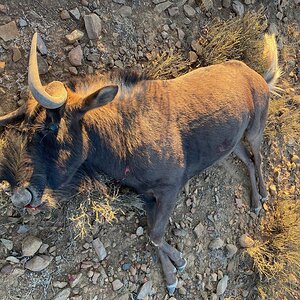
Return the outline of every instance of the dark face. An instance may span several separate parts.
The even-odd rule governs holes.
[[[6,180],[10,183],[13,193],[11,198],[14,205],[20,207],[24,207],[35,208],[47,201],[47,190],[53,190],[62,189],[70,183],[78,170],[87,158],[89,147],[88,137],[83,120],[84,114],[91,109],[96,108],[105,104],[113,99],[117,92],[117,88],[106,87],[95,93],[85,99],[80,100],[80,106],[77,102],[74,106],[66,105],[57,109],[49,110],[37,105],[33,110],[29,117],[24,120],[19,128],[9,130],[6,135],[6,144],[3,151],[3,157],[0,163],[0,175],[2,180]]]

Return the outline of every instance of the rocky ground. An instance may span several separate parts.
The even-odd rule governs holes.
[[[144,299],[194,299],[257,299],[256,282],[258,278],[251,261],[242,250],[254,243],[247,235],[254,237],[260,220],[249,209],[249,180],[244,166],[233,156],[192,180],[182,193],[175,212],[170,221],[167,240],[183,252],[188,260],[187,271],[180,275],[178,289],[173,297],[167,296],[157,256],[147,237],[146,219],[143,212],[134,210],[124,215],[120,213],[116,222],[95,227],[92,234],[83,239],[76,239],[69,216],[78,203],[72,203],[50,212],[19,214],[9,205],[7,197],[2,193],[0,220],[0,299],[111,300]],[[263,4],[271,31],[277,34],[281,63],[285,72],[282,81],[286,99],[299,106],[300,89],[299,84],[300,63],[299,40],[300,0],[265,1],[251,0],[238,1],[220,0],[151,0],[98,0],[6,1],[0,0],[0,94],[1,100],[0,113],[3,114],[23,104],[27,95],[27,71],[30,42],[33,32],[38,31],[42,38],[38,42],[40,73],[45,83],[54,79],[67,80],[72,76],[91,74],[116,67],[142,69],[145,64],[159,53],[173,49],[181,53],[193,63],[199,58],[191,47],[192,41],[198,38],[200,31],[216,17],[225,19],[243,15],[246,11],[258,9]],[[288,139],[288,144],[284,144],[282,139],[276,135],[271,139],[267,138],[264,144],[264,167],[270,189],[271,200],[275,198],[281,189],[290,189],[294,198],[299,197],[299,149],[294,138]]]

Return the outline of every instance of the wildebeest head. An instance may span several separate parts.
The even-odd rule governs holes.
[[[12,189],[12,202],[19,207],[37,207],[41,205],[45,188],[58,189],[69,183],[86,158],[89,149],[86,131],[81,121],[84,114],[92,109],[102,106],[113,100],[118,92],[118,86],[113,85],[105,86],[84,98],[74,92],[61,82],[55,81],[43,87],[39,78],[36,47],[37,41],[37,33],[32,40],[28,76],[29,87],[31,95],[25,106],[12,113],[0,118],[0,126],[6,125],[22,117],[24,118],[20,127],[12,127],[6,132],[5,144],[0,165],[0,179],[8,181]]]

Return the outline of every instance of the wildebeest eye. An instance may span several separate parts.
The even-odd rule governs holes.
[[[57,131],[59,126],[57,126],[59,125],[55,123],[51,123],[48,127],[48,130],[52,132],[56,132]]]

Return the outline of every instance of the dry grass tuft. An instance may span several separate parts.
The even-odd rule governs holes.
[[[166,79],[175,78],[188,72],[190,68],[189,62],[185,59],[183,57],[180,53],[175,53],[172,51],[168,52],[164,52],[161,54],[159,54],[145,65],[143,72],[151,78],[156,79]]]
[[[78,199],[79,206],[74,213],[69,219],[73,223],[76,236],[75,238],[81,237],[82,239],[92,232],[95,225],[106,223],[110,224],[118,219],[118,214],[124,214],[127,208],[142,210],[142,203],[140,198],[136,194],[122,191],[122,194],[115,185],[105,186],[102,182],[89,180],[84,182],[80,191],[75,197]]]
[[[262,72],[263,68],[262,64],[263,42],[263,34],[267,27],[267,23],[262,9],[256,12],[247,12],[242,18],[238,17],[224,21],[222,20],[216,19],[204,29],[198,42],[199,43],[193,45],[194,50],[196,51],[199,57],[199,66],[206,66],[223,62],[232,59],[244,60],[248,65],[259,72]]]
[[[286,199],[277,201],[267,212],[261,223],[261,238],[255,242],[255,246],[246,250],[252,258],[261,278],[258,288],[260,295],[262,299],[298,299],[300,292],[298,285],[300,281],[300,201]]]

